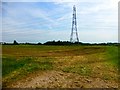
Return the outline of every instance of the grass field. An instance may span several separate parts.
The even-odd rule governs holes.
[[[118,47],[116,46],[65,46],[55,46],[35,45],[3,45],[2,48],[2,70],[3,70],[2,74],[3,78],[2,83],[3,81],[3,87],[27,87],[27,88],[31,87],[36,88],[47,87],[51,88],[52,87],[63,87],[67,88],[71,87],[90,88],[96,88],[94,87],[102,88],[100,87],[107,88],[112,88],[110,87],[117,88],[118,86]],[[38,78],[43,80],[39,82],[37,79],[35,80],[36,77],[40,77]],[[29,82],[27,82],[27,78],[29,78],[29,77],[33,78],[33,79],[29,79]],[[48,77],[49,77],[46,82],[47,83],[44,83],[48,75]],[[37,82],[38,82],[40,83],[38,84],[33,84]],[[34,83],[31,84],[30,85],[30,81]],[[56,79],[50,79],[54,77]],[[44,74],[43,75],[43,76],[40,75]],[[34,79],[34,82],[32,80]]]

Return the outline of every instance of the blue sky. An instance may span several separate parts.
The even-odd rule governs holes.
[[[13,42],[13,40],[17,40],[19,42],[32,42],[34,43],[41,42],[43,43],[50,40],[58,40],[69,41],[71,32],[72,16],[73,10],[72,12],[73,5],[76,5],[77,13],[77,22],[78,32],[79,38],[81,42],[97,43],[102,42],[117,42],[118,40],[118,1],[120,0],[81,0],[77,1],[73,0],[64,0],[66,1],[60,0],[45,0],[44,2],[39,0],[30,0],[16,0],[16,3],[15,0],[3,0],[2,5],[2,41],[5,42]]]

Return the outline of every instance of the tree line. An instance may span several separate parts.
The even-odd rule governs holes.
[[[43,44],[39,42],[37,43],[27,43],[29,42],[23,43],[19,43],[15,40],[14,39],[13,43],[7,43],[5,42],[0,44],[5,45],[116,45],[116,46],[120,44],[118,43],[110,43],[112,42],[106,43],[91,43],[93,44],[89,43],[75,42],[74,43],[67,41],[59,41],[61,40],[57,41],[53,40],[54,41],[48,41],[44,43]]]

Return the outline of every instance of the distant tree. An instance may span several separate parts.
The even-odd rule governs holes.
[[[13,43],[14,45],[18,45],[18,43],[15,39]]]
[[[42,45],[43,44],[39,42],[38,45]]]

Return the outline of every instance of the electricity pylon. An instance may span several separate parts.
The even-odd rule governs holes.
[[[77,31],[77,27],[76,14],[76,8],[74,4],[73,9],[73,13],[72,24],[72,28],[70,38],[70,42],[74,43],[75,42],[79,42],[78,34]]]

